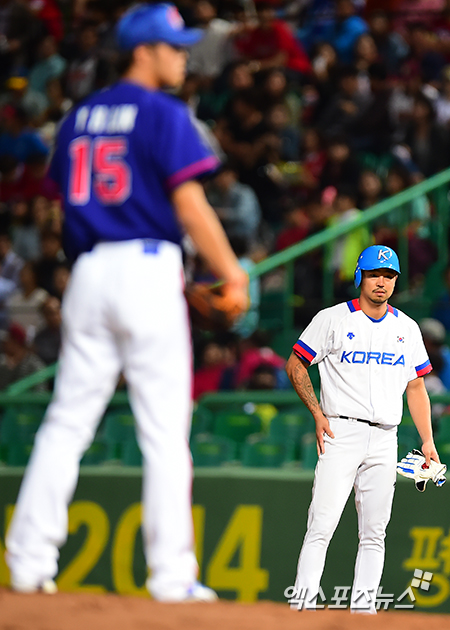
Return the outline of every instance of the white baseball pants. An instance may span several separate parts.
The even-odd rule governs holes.
[[[197,564],[193,550],[193,532],[191,506],[192,464],[188,441],[190,428],[191,398],[191,343],[187,309],[184,297],[181,252],[177,246],[169,242],[135,241],[98,244],[91,253],[83,254],[76,262],[63,304],[64,335],[54,397],[36,439],[34,449],[21,488],[13,520],[7,538],[7,558],[13,582],[32,586],[56,575],[60,547],[67,538],[67,509],[77,483],[80,459],[93,440],[98,424],[115,389],[121,369],[125,375],[132,407],[137,423],[137,435],[144,459],[143,486],[144,523],[144,545],[147,563],[151,570],[150,589],[156,598],[180,594],[196,580]]]
[[[329,423],[335,439],[325,436],[325,452],[319,458],[316,469],[311,502],[308,514],[307,530],[299,558],[295,585],[298,592],[306,593],[305,607],[314,608],[324,567],[327,549],[333,534],[338,524],[352,488],[355,488],[355,500],[358,517],[359,541],[351,599],[351,608],[375,613],[375,598],[381,578],[384,563],[385,531],[390,517],[396,477],[397,449],[397,427],[382,428],[357,421],[353,419],[330,418]],[[344,586],[337,574],[335,586]]]

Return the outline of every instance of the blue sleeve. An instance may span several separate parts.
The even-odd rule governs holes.
[[[186,105],[171,98],[161,103],[157,124],[155,124],[152,145],[154,156],[160,166],[167,190],[172,191],[186,181],[197,178],[215,170],[220,162],[206,139],[197,129]]]

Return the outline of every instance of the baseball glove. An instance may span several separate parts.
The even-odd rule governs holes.
[[[200,283],[191,283],[186,286],[185,290],[185,294],[189,307],[192,324],[200,329],[218,332],[230,329],[234,324],[245,312],[235,299],[234,292],[226,283],[219,286],[212,286]]]
[[[446,479],[445,474],[447,470],[447,465],[430,460],[430,466],[426,466],[426,460],[422,452],[416,449],[412,449],[397,465],[397,472],[402,475],[415,481],[415,485],[418,491],[425,492],[427,482],[431,479],[437,487],[441,487],[445,483]]]

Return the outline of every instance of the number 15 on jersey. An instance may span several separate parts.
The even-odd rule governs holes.
[[[132,172],[125,159],[128,152],[128,140],[125,136],[103,137],[80,136],[72,141],[69,146],[70,167],[68,189],[68,199],[71,204],[77,206],[86,205],[91,199],[92,194],[102,205],[119,205],[125,202],[131,194],[132,182]]]

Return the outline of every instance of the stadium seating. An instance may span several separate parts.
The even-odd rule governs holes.
[[[405,421],[401,423],[398,427],[398,454],[400,459],[406,455],[410,450],[415,449],[419,449],[421,445],[420,437],[414,424],[408,424],[408,416],[406,416]]]
[[[262,428],[262,422],[260,418],[257,414],[250,414],[243,411],[224,411],[216,414],[214,425],[214,434],[218,436],[226,437],[240,444],[244,442],[248,435],[255,433],[260,433]]]
[[[100,437],[96,437],[91,445],[85,453],[80,463],[81,466],[88,465],[95,465],[103,463],[107,460],[107,455],[108,447],[106,441]]]
[[[444,415],[440,417],[438,429],[435,436],[436,440],[441,443],[445,443],[450,442],[450,415]]]
[[[444,415],[440,417],[438,428],[435,435],[435,439],[436,445],[441,461],[447,465],[450,469],[450,415]]]
[[[283,328],[284,324],[284,315],[286,307],[286,297],[283,291],[275,290],[277,291],[265,291],[261,294],[259,311],[260,315],[260,327],[266,330],[279,330]]]
[[[19,442],[7,444],[5,449],[4,460],[7,465],[14,466],[25,466],[28,462],[33,446],[33,443],[26,443]]]
[[[299,404],[298,409],[281,412],[270,421],[269,434],[273,439],[277,439],[282,441],[289,440],[293,442],[295,446],[295,452],[296,458],[300,458],[301,446],[301,439],[304,434],[313,429],[314,422],[309,412],[305,413]]]
[[[303,435],[302,438],[301,464],[303,468],[307,470],[311,470],[315,468],[318,460],[317,447],[316,436],[314,432],[309,432]]]
[[[295,443],[287,439],[282,440],[257,434],[248,436],[243,446],[242,453],[242,465],[250,467],[262,467],[267,468],[271,467],[278,468],[294,460],[295,454]]]
[[[439,455],[441,462],[446,464],[449,470],[450,470],[450,442],[441,442],[443,443],[438,442],[436,445]]]
[[[236,443],[227,437],[214,435],[209,433],[198,433],[191,441],[191,450],[194,462],[194,466],[218,466],[231,461],[235,460],[237,447]]]
[[[199,433],[210,432],[212,428],[213,424],[213,416],[212,412],[203,406],[197,405],[194,409],[192,417],[191,432],[191,438]]]
[[[101,433],[104,438],[107,445],[107,459],[112,460],[116,459],[121,461],[123,453],[123,446],[127,441],[135,436],[135,423],[134,416],[128,408],[114,410],[108,411],[105,416],[103,425],[103,429]]]
[[[127,466],[142,466],[142,454],[135,435],[129,437],[122,446],[122,452],[121,463]]]
[[[6,464],[16,466],[22,466],[26,465],[33,446],[35,435],[41,423],[45,410],[37,406],[14,405],[6,408],[3,414],[0,427],[1,458]]]
[[[19,405],[6,408],[2,418],[0,429],[0,439],[3,443],[8,444],[17,441],[24,443],[32,443],[42,420],[44,413],[42,408],[35,406],[27,406]]]

